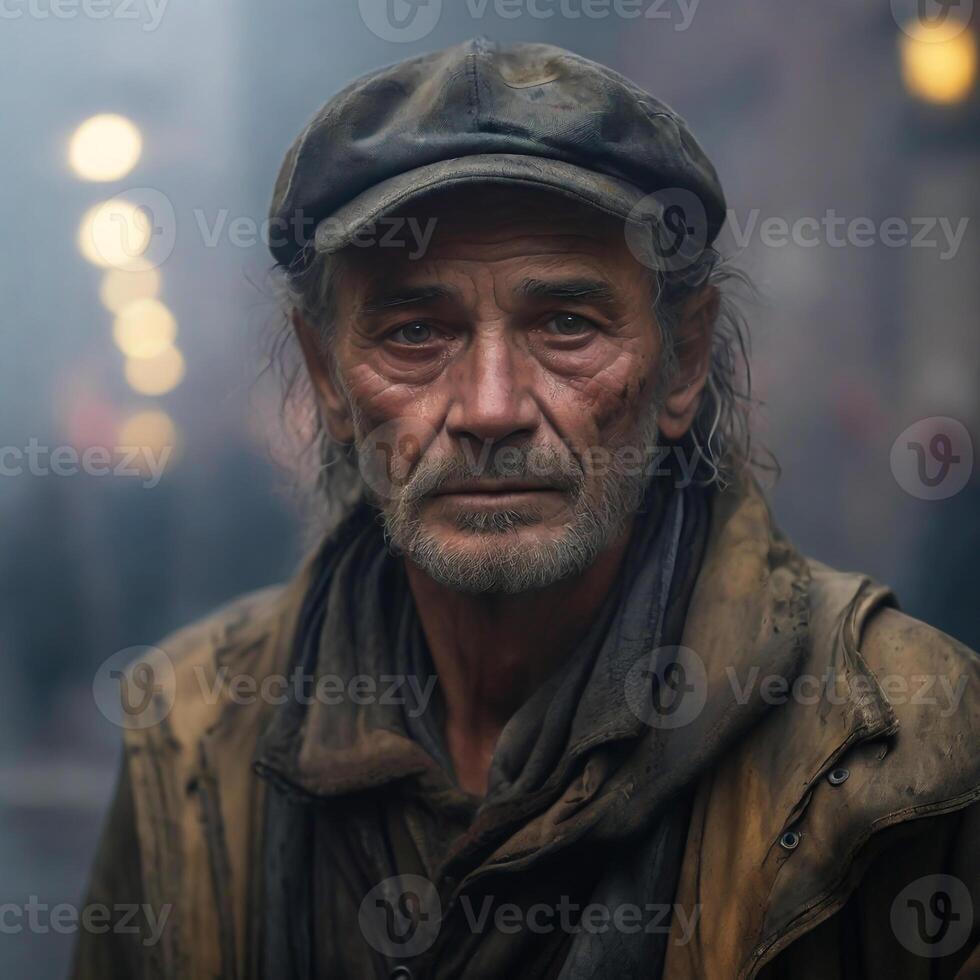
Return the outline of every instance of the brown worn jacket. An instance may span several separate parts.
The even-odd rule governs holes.
[[[746,669],[737,682],[768,683],[766,666],[795,662],[794,677],[814,678],[732,741],[714,747],[713,763],[697,776],[675,905],[698,913],[691,935],[675,917],[663,972],[665,980],[927,978],[980,977],[977,923],[980,912],[980,785],[978,657],[954,640],[898,611],[890,592],[861,575],[840,573],[801,557],[773,526],[761,493],[751,483],[715,496],[708,542],[685,621],[683,643],[703,657],[710,691],[724,689],[733,662]],[[130,977],[195,979],[261,977],[264,913],[260,901],[266,784],[252,769],[256,748],[270,717],[270,705],[202,697],[202,681],[224,666],[259,679],[287,671],[299,608],[308,586],[308,567],[289,585],[244,598],[162,644],[175,666],[174,687],[157,695],[174,705],[158,726],[126,732],[123,770],[93,874],[90,902],[146,904],[171,911],[161,940],[149,946],[135,936],[85,934],[77,951],[75,975],[80,980]],[[499,865],[532,862],[537,852],[553,851],[588,812],[588,833],[601,840],[604,825],[623,826],[657,788],[657,768],[647,760],[630,759],[583,791],[583,777],[573,779],[561,800],[498,848],[492,859]],[[337,976],[379,976],[376,956],[352,968],[362,944],[356,908],[339,910]],[[710,701],[702,725],[692,725],[686,736],[707,744],[725,722]],[[466,976],[493,976],[476,965]]]

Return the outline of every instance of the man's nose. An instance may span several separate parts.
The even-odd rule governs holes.
[[[533,396],[531,385],[533,370],[527,359],[504,334],[491,337],[477,337],[461,359],[457,361],[451,374],[452,404],[447,416],[447,431],[457,438],[469,438],[482,442],[498,442],[514,437],[528,437],[540,424],[540,410]]]

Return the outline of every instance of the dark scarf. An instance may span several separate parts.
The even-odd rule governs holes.
[[[695,487],[660,498],[652,494],[639,514],[618,579],[576,652],[521,707],[502,731],[491,767],[488,794],[473,823],[493,828],[492,834],[475,834],[484,850],[554,802],[594,749],[643,735],[646,726],[632,713],[626,685],[647,683],[646,675],[631,670],[639,658],[663,646],[678,643],[707,531],[706,495]],[[311,975],[312,910],[315,905],[309,873],[312,831],[295,799],[313,800],[417,777],[452,779],[452,767],[442,739],[442,715],[438,692],[430,708],[419,716],[392,705],[335,706],[289,702],[279,710],[260,747],[258,769],[285,793],[269,793],[266,840],[267,965],[281,977]],[[295,665],[308,676],[394,673],[424,678],[434,673],[400,561],[387,551],[375,515],[366,507],[357,509],[325,543],[296,631]],[[682,793],[654,819],[646,836],[619,851],[594,886],[593,899],[611,908],[626,901],[641,907],[672,902],[689,814],[689,797]],[[560,977],[571,980],[603,976],[659,976],[664,954],[665,934],[581,933],[569,945]],[[474,857],[458,847],[449,861]]]

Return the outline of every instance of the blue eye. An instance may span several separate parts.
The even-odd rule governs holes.
[[[548,325],[554,327],[553,332],[563,336],[580,336],[595,329],[595,325],[588,319],[578,315],[566,313],[555,314],[548,322]]]
[[[413,322],[402,326],[396,329],[392,335],[395,339],[408,344],[421,344],[431,339],[433,332],[431,327],[427,324],[423,322]]]

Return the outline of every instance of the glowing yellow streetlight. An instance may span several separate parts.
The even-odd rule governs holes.
[[[161,301],[150,298],[137,300],[125,307],[116,317],[113,326],[113,338],[120,349],[128,358],[141,359],[155,358],[172,346],[177,334],[177,323],[172,313]]]
[[[140,257],[150,243],[152,236],[152,222],[145,210],[119,196],[94,206],[85,213],[80,224],[77,236],[77,244],[82,256],[98,267],[124,269],[140,267]]]
[[[973,88],[976,80],[978,56],[975,36],[969,29],[953,33],[945,26],[939,27],[917,24],[914,28],[910,27],[899,37],[902,75],[905,86],[912,95],[925,101],[937,104],[954,104],[965,99]]]
[[[69,142],[69,162],[76,175],[83,179],[93,181],[110,181],[120,179],[131,171],[138,161],[142,150],[142,139],[139,129],[128,119],[118,114],[99,114],[91,117],[77,127]]]
[[[185,371],[185,362],[179,350],[175,347],[171,346],[155,357],[138,359],[134,358],[127,359],[125,367],[125,377],[130,386],[138,393],[151,396],[162,395],[176,388],[183,379]]]

